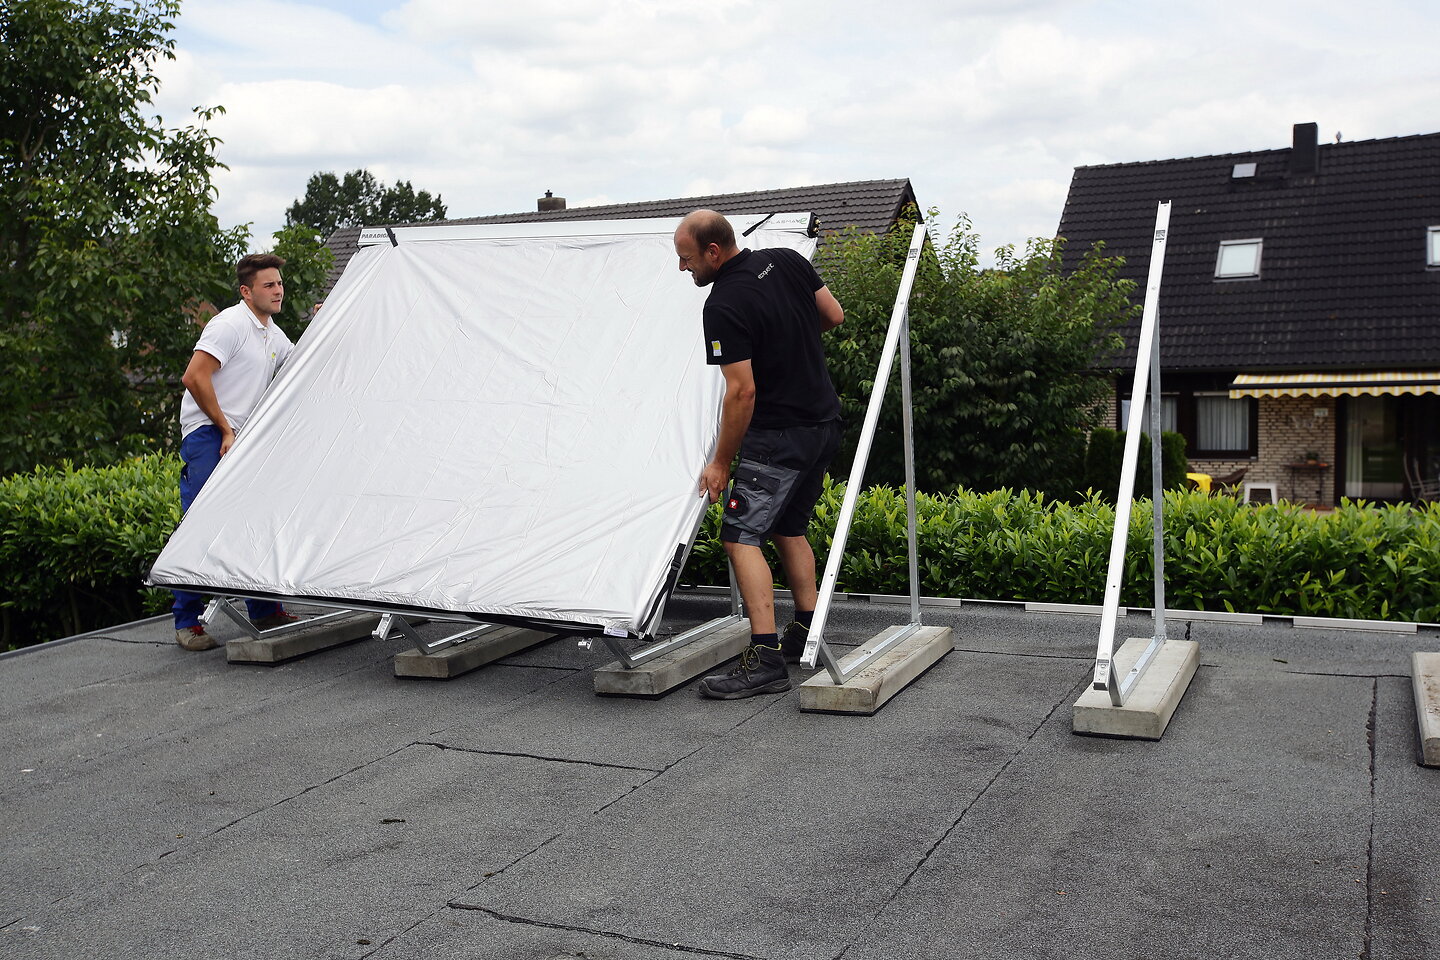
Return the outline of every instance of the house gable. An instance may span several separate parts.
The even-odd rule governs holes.
[[[1426,265],[1427,227],[1440,225],[1440,134],[1316,145],[1300,124],[1293,148],[1172,160],[1076,168],[1058,233],[1066,239],[1065,265],[1074,266],[1095,241],[1105,240],[1107,253],[1127,258],[1121,275],[1137,282],[1136,301],[1143,299],[1157,201],[1173,201],[1159,309],[1162,363],[1168,370],[1193,371],[1372,369],[1432,366],[1440,351],[1440,270]],[[1216,278],[1222,241],[1262,240],[1257,277]],[[1139,322],[1124,330],[1128,347],[1116,365],[1132,367]]]
[[[451,220],[445,223],[466,224],[539,222],[553,220],[604,220],[683,216],[696,209],[708,208],[723,213],[773,213],[807,211],[816,215],[822,235],[841,231],[851,226],[863,232],[883,232],[891,226],[907,205],[917,204],[909,179],[895,179],[839,183],[771,190],[509,214]],[[327,295],[358,248],[361,226],[339,229],[325,244],[335,257],[325,285]]]

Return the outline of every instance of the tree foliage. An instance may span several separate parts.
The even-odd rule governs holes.
[[[445,219],[447,211],[441,197],[423,190],[416,193],[410,181],[397,181],[393,187],[387,187],[365,169],[347,172],[342,179],[328,171],[314,174],[307,183],[305,195],[286,210],[286,224],[303,224],[312,227],[323,237],[328,237],[340,227],[423,222]]]
[[[217,110],[197,109],[194,124],[174,130],[144,113],[158,88],[155,64],[174,55],[168,34],[179,9],[177,0],[25,0],[0,6],[0,81],[7,103],[0,115],[0,365],[0,474],[60,459],[105,463],[152,445],[148,439],[173,431],[179,372],[193,344],[202,303],[227,298],[229,268],[243,251],[246,229],[222,231],[210,211],[216,140],[204,127]]]
[[[1120,487],[1126,432],[1100,426],[1091,432],[1085,455],[1082,473],[1076,485],[1078,491],[1088,492],[1112,504]],[[1162,489],[1167,490],[1184,489],[1187,485],[1188,462],[1185,437],[1178,432],[1162,431]],[[1151,497],[1153,492],[1152,447],[1149,435],[1142,432],[1138,445],[1137,467],[1131,495],[1136,499]]]
[[[323,245],[323,238],[311,228],[301,223],[282,228],[273,235],[275,241],[271,251],[286,261],[282,273],[285,285],[285,300],[282,309],[275,318],[292,341],[299,341],[313,315],[314,305],[324,292],[326,279],[333,262],[333,253]]]
[[[1088,430],[1098,424],[1110,381],[1094,374],[1095,359],[1118,344],[1115,328],[1135,310],[1126,298],[1133,285],[1117,278],[1120,261],[1095,248],[1070,275],[1060,271],[1061,241],[1032,240],[1023,255],[1002,247],[995,269],[979,268],[978,239],[964,220],[938,245],[927,244],[919,264],[909,308],[917,488],[926,490],[1028,488],[1068,497],[1076,491]],[[910,223],[885,235],[872,235],[851,231],[827,242],[816,261],[830,288],[846,310],[846,323],[826,337],[828,360],[847,420],[846,442],[832,470],[840,475],[848,471],[866,411],[911,236]],[[889,384],[864,482],[900,485],[904,483],[901,387],[898,368]]]

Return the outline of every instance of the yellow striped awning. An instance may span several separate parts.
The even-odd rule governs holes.
[[[1229,386],[1229,398],[1236,399],[1246,397],[1280,397],[1362,395],[1440,394],[1440,371],[1404,372],[1363,371],[1285,374],[1238,374]]]

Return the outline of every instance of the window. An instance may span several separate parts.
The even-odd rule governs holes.
[[[1217,279],[1231,279],[1258,278],[1260,274],[1261,253],[1263,240],[1259,239],[1229,240],[1220,242],[1215,275]]]
[[[1162,431],[1176,431],[1178,427],[1178,405],[1179,397],[1162,395],[1161,418]],[[1131,401],[1127,398],[1121,400],[1120,409],[1120,422],[1119,429],[1123,431],[1127,428],[1129,421]],[[1142,414],[1142,433],[1148,434],[1150,430],[1150,402],[1147,396]]]
[[[1184,377],[1171,379],[1171,385],[1181,388],[1175,393],[1162,396],[1162,430],[1179,432],[1185,437],[1187,456],[1192,459],[1244,459],[1257,456],[1258,406],[1253,398],[1230,399],[1227,391],[1215,389],[1220,383],[1206,378],[1197,378],[1198,382],[1188,383]],[[1121,395],[1116,428],[1124,431],[1128,423],[1130,399]],[[1148,434],[1148,409],[1145,409],[1144,431]]]
[[[1427,229],[1427,267],[1440,267],[1440,226],[1432,226]]]
[[[1228,394],[1203,395],[1195,394],[1195,415],[1196,421],[1194,443],[1196,450],[1248,452],[1250,448],[1250,410],[1251,402],[1250,398],[1230,399]]]

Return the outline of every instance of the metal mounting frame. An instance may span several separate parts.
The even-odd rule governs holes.
[[[921,628],[915,502],[914,454],[910,366],[908,305],[926,235],[924,222],[915,225],[875,379],[821,584],[816,607],[801,662],[807,668],[821,662],[837,685],[849,681],[876,657],[913,635]],[[908,567],[910,590],[911,622],[899,627],[842,666],[838,656],[825,641],[824,632],[845,549],[886,390],[898,351],[900,355],[906,489]]]
[[[1108,691],[1112,705],[1120,707],[1167,640],[1165,618],[1162,457],[1162,407],[1160,373],[1158,305],[1171,206],[1170,200],[1158,204],[1134,375],[1116,507],[1092,689]],[[1115,632],[1122,584],[1135,477],[1137,473],[1144,404],[1138,401],[1146,395],[1148,373],[1150,417],[1154,570],[1154,633],[1149,643],[1123,679],[1118,678],[1114,666]]]
[[[665,640],[658,641],[638,651],[629,651],[620,643],[620,639],[606,634],[601,637],[607,646],[626,669],[633,669],[653,659],[741,622],[745,615],[733,568],[727,563],[730,582],[731,614],[713,619]],[[579,641],[582,647],[589,649],[593,644],[593,638]]]
[[[471,625],[460,631],[432,641],[426,641],[402,614],[384,614],[372,635],[375,639],[386,639],[392,632],[397,633],[413,644],[422,653],[428,656],[452,646],[472,640],[501,629],[500,625],[493,624]]]
[[[215,596],[210,600],[200,619],[207,625],[215,621],[216,617],[222,613],[235,623],[250,639],[268,639],[280,637],[349,615],[353,611],[341,609],[314,617],[301,619],[291,623],[261,630],[243,613],[232,604],[239,598],[220,596]]]

